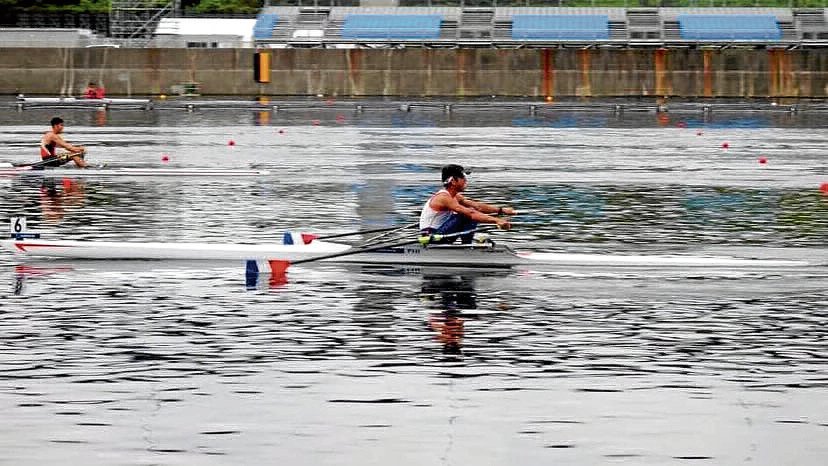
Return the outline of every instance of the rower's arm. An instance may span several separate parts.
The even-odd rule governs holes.
[[[517,212],[512,207],[506,207],[496,206],[469,199],[462,196],[458,196],[459,202],[463,205],[484,213],[488,214],[503,215],[501,214],[510,215],[516,215]]]
[[[437,207],[450,210],[468,217],[471,219],[480,223],[499,224],[499,218],[495,216],[489,215],[484,211],[476,208],[472,205],[463,205],[470,201],[461,198],[461,202],[450,196],[446,195],[442,195],[436,197],[433,201]],[[498,208],[494,208],[494,212],[497,212]],[[474,203],[478,205],[483,203]]]
[[[56,145],[62,148],[75,153],[80,152],[84,152],[85,148],[82,146],[75,146],[65,141],[60,137],[53,137],[52,140]]]

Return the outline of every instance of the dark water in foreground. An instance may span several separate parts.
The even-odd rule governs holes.
[[[453,464],[700,464],[823,465],[828,431],[828,268],[818,267],[778,270],[671,270],[523,267],[508,271],[377,269],[324,265],[291,268],[287,283],[246,283],[242,264],[208,263],[32,261],[1,252],[0,271],[0,464]],[[479,122],[424,115],[288,115],[264,121],[247,113],[176,114],[112,113],[105,126],[96,126],[94,112],[65,112],[71,124],[66,139],[90,144],[92,159],[112,165],[159,166],[162,153],[176,166],[266,167],[272,175],[260,178],[43,179],[38,177],[0,178],[0,213],[27,216],[31,227],[56,238],[205,241],[276,241],[285,229],[330,232],[409,222],[433,187],[437,168],[447,160],[473,167],[470,195],[524,210],[519,228],[496,236],[500,242],[552,251],[715,254],[752,257],[803,258],[828,264],[828,198],[818,190],[828,179],[825,122],[817,117],[791,123],[740,116],[680,125],[650,115],[595,122],[596,116],[573,115],[553,121],[491,114]],[[43,113],[4,114],[4,159],[30,160]]]

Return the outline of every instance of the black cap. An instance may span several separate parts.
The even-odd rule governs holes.
[[[464,178],[471,172],[465,170],[462,166],[454,164],[450,164],[442,167],[442,182],[447,185],[451,178],[459,179],[460,178]]]

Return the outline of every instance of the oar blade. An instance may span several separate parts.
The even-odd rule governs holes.
[[[268,264],[273,275],[285,275],[291,263],[290,261],[286,260],[273,259],[268,261]]]

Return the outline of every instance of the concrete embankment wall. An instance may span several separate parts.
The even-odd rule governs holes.
[[[682,97],[783,97],[828,98],[828,49],[786,50],[728,49],[722,50],[661,49],[387,49],[272,49],[272,81],[264,85],[253,81],[253,49],[190,49],[0,48],[0,94],[79,95],[89,80],[104,84],[109,96],[122,95],[142,96],[169,93],[171,86],[187,82],[198,82],[203,95],[246,95],[421,96],[466,97],[478,96],[595,97],[677,96]]]

